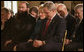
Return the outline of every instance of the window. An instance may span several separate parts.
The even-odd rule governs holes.
[[[13,8],[14,14],[17,13],[17,1],[12,1],[13,3]]]
[[[17,1],[4,1],[4,7],[8,8],[9,9],[13,10],[15,16],[15,13],[17,13]]]
[[[4,1],[4,7],[9,8],[7,9],[11,9],[11,1]]]

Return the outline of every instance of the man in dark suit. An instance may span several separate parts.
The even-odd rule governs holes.
[[[64,36],[65,30],[66,28],[64,19],[60,18],[56,13],[56,11],[55,4],[51,2],[49,3],[45,3],[43,9],[44,13],[45,12],[47,18],[48,16],[48,20],[45,22],[44,22],[42,26],[44,26],[40,28],[42,28],[42,31],[38,34],[33,36],[36,36],[32,39],[31,37],[32,41],[28,41],[27,43],[23,43],[19,45],[15,48],[18,48],[15,50],[19,51],[17,50],[22,51],[38,51],[36,50],[43,51],[61,51],[62,49],[62,43],[63,43],[62,39]]]
[[[70,38],[72,39],[72,42],[68,41],[70,42],[65,46],[65,51],[73,51],[74,50],[78,51],[82,51],[84,50],[80,50],[78,49],[83,49],[83,4],[79,4],[75,6],[74,9],[76,13],[75,13],[78,18],[79,16],[80,21],[76,24],[75,33],[75,37]]]
[[[66,41],[70,40],[70,39],[72,36],[75,29],[76,21],[74,17],[71,13],[68,12],[67,7],[63,4],[58,4],[57,10],[60,16],[65,19],[66,23],[67,34]]]
[[[9,9],[3,7],[2,9],[1,7],[1,51],[4,51],[11,50],[11,47],[8,47],[7,43],[11,42],[11,39],[13,35],[11,35],[11,31],[12,29],[11,28],[13,27],[12,23],[14,19],[11,17],[11,14]],[[10,49],[9,50],[9,48],[10,48]]]

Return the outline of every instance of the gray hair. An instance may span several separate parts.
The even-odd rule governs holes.
[[[47,7],[47,9],[51,11],[52,10],[56,10],[56,7],[54,3],[52,2],[48,2],[44,3],[43,9],[45,7]]]
[[[48,2],[44,2],[47,3],[54,3],[51,1],[46,1]]]
[[[74,11],[76,11],[78,9],[83,9],[83,4],[78,4],[74,7]]]
[[[60,9],[62,9],[66,8],[67,9],[66,5],[61,3],[59,3],[57,7],[62,6],[64,6]]]

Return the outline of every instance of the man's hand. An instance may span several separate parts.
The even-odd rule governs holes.
[[[9,40],[5,42],[4,46],[6,46],[12,42],[12,40]]]
[[[72,40],[66,39],[64,40],[66,45],[70,43],[71,41],[72,43]]]
[[[32,42],[34,40],[30,39],[29,38],[28,42]]]
[[[35,40],[33,43],[34,48],[35,47],[39,47],[43,45],[43,41],[39,40]]]

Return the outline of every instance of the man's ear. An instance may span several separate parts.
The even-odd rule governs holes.
[[[67,10],[67,8],[64,8],[64,10]]]
[[[29,8],[27,8],[28,14],[29,12]]]
[[[29,10],[29,8],[26,9]]]

